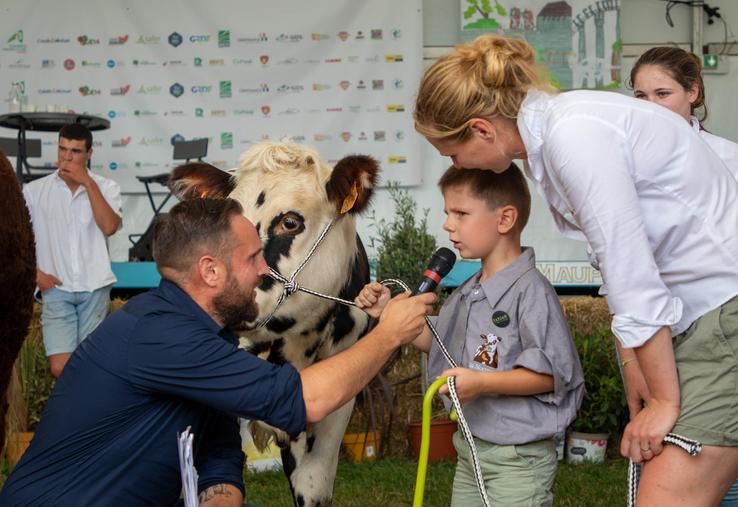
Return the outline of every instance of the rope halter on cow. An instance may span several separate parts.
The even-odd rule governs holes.
[[[330,230],[334,223],[334,219],[331,219],[326,225],[310,249],[301,263],[288,279],[281,274],[274,268],[270,266],[270,271],[269,275],[275,280],[283,283],[283,288],[271,313],[262,321],[258,324],[257,328],[263,327],[269,322],[285,299],[298,291],[302,291],[316,296],[340,302],[347,303],[343,300],[332,296],[326,295],[301,287],[296,281],[297,276],[308,262],[318,247]]]

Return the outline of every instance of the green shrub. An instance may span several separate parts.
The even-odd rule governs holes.
[[[428,232],[427,223],[428,209],[424,209],[422,214],[418,215],[416,201],[411,197],[406,189],[400,188],[398,184],[390,182],[387,187],[395,209],[393,220],[389,222],[383,219],[378,220],[374,211],[370,217],[371,224],[376,230],[376,236],[370,236],[370,248],[376,248],[377,262],[377,271],[376,276],[379,281],[391,278],[399,279],[403,281],[412,289],[419,285],[428,260],[436,248],[436,241],[434,236]],[[400,288],[392,287],[393,293],[401,292]]]
[[[615,349],[610,330],[604,327],[585,335],[574,331],[573,336],[582,366],[586,392],[580,409],[571,427],[576,431],[591,433],[605,433],[616,434],[621,431],[627,406],[623,385],[619,370]]]

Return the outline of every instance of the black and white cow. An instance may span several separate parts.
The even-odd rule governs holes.
[[[180,198],[201,197],[230,197],[239,201],[260,235],[267,264],[289,279],[302,262],[328,222],[333,220],[334,224],[296,280],[299,286],[352,301],[369,278],[367,257],[355,229],[355,216],[368,206],[378,174],[378,164],[369,157],[357,155],[344,158],[331,169],[311,147],[286,141],[278,142],[267,141],[255,145],[241,156],[239,166],[233,175],[204,164],[189,164],[176,169],[172,175],[170,186]],[[256,322],[247,324],[241,335],[242,347],[274,363],[288,362],[300,369],[351,346],[366,329],[367,317],[362,311],[301,292],[290,295],[277,308],[277,301],[285,286],[271,278],[265,278],[257,291],[259,316]],[[310,425],[297,439],[290,441],[286,434],[262,423],[251,424],[251,431],[257,446],[264,448],[273,436],[282,449],[283,468],[290,482],[295,506],[330,506],[340,444],[353,407],[353,400],[317,424]]]

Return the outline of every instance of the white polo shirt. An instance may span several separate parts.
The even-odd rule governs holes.
[[[613,315],[613,332],[625,347],[641,346],[662,326],[670,326],[673,334],[681,333],[700,316],[738,295],[738,184],[717,155],[680,116],[661,106],[615,93],[596,91],[574,91],[551,96],[532,90],[523,102],[517,122],[528,156],[526,171],[539,192],[547,201],[558,229],[567,237],[589,241],[608,289],[607,302]]]
[[[64,283],[58,289],[70,292],[91,291],[114,283],[116,279],[112,271],[105,236],[95,222],[86,189],[80,185],[73,194],[57,172],[24,185],[23,192],[31,217],[36,244],[37,265],[40,270],[53,275]],[[122,202],[119,185],[112,180],[90,173],[108,204],[118,215],[122,216]]]
[[[698,132],[700,136],[710,147],[726,165],[737,181],[738,179],[738,144],[726,139],[710,133],[702,129],[697,118],[692,115],[691,124],[694,130]]]

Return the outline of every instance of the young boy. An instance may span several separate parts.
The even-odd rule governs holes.
[[[574,418],[584,392],[581,365],[556,293],[545,277],[536,269],[533,249],[520,246],[521,233],[530,213],[530,193],[521,171],[513,164],[507,171],[497,174],[492,171],[449,168],[440,179],[439,186],[444,196],[446,219],[444,229],[463,259],[481,259],[481,269],[453,292],[440,311],[436,328],[443,342],[460,367],[451,370],[427,327],[413,343],[420,350],[430,352],[429,375],[455,376],[458,395],[475,441],[489,497],[495,505],[552,505],[552,489],[557,461],[553,437],[556,432],[564,430]],[[458,459],[453,489],[452,507],[478,506],[480,502],[467,443],[458,431],[454,436]],[[373,317],[378,317],[390,296],[388,289],[375,281],[367,285],[356,299],[357,305]],[[444,384],[439,391],[446,395],[449,389]]]

